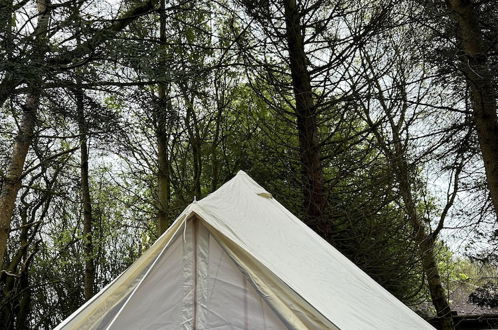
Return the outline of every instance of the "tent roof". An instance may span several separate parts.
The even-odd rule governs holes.
[[[263,188],[244,172],[240,170],[237,175],[213,193],[195,204],[193,210],[214,227],[253,256],[290,287],[294,291],[340,329],[433,329],[430,325],[380,285],[286,209]]]
[[[381,286],[287,210],[267,191],[241,170],[236,176],[207,197],[188,206],[167,231],[138,260],[116,279],[62,323],[55,329],[79,328],[98,323],[113,313],[112,311],[127,303],[123,297],[132,296],[158,260],[167,250],[172,241],[187,230],[187,222],[194,218],[200,220],[225,251],[270,305],[291,328],[370,329],[434,329],[430,325]]]

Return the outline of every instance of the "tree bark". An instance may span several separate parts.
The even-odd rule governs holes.
[[[168,135],[166,131],[166,116],[164,104],[166,103],[166,96],[165,87],[161,84],[158,92],[160,101],[159,103],[164,105],[160,107],[157,119],[156,137],[157,139],[158,165],[158,212],[157,216],[158,220],[158,235],[161,235],[169,226],[168,214],[170,195],[170,179],[169,166],[168,143]]]
[[[491,198],[498,221],[498,124],[495,83],[495,78],[489,66],[489,61],[488,56],[483,48],[483,36],[479,24],[478,15],[471,0],[447,0],[447,4],[453,15],[457,23],[458,29],[459,46],[465,55],[461,63],[462,69],[465,74],[467,83],[470,89],[470,96],[473,112],[473,116],[484,164],[487,183]]]
[[[30,264],[33,258],[35,251],[33,251],[30,256],[29,253],[28,248],[31,242],[29,238],[29,226],[24,226],[21,231],[20,238],[21,248],[18,253],[23,264],[21,269],[18,264],[12,265],[13,267],[10,271],[13,273],[17,272],[20,273],[20,277],[16,286],[17,299],[15,311],[16,329],[25,329],[29,328],[29,317],[31,301],[31,290],[29,280],[29,272]],[[26,218],[28,217],[26,213],[22,217],[25,219],[22,221],[23,225],[27,224]]]
[[[434,305],[443,330],[449,330],[454,329],[454,326],[450,307],[441,281],[435,255],[434,237],[428,233],[425,225],[422,219],[420,219],[413,196],[410,182],[409,181],[410,175],[407,162],[404,156],[399,153],[400,149],[399,142],[395,142],[397,151],[392,161],[395,169],[401,195],[407,214],[414,231],[414,238],[417,243],[424,271],[427,277],[427,281],[432,301]]]
[[[168,103],[166,89],[166,82],[163,81],[158,84],[158,95],[159,101],[156,110],[156,132],[158,159],[158,197],[157,232],[159,237],[168,227],[169,223],[168,214],[170,195],[170,179],[169,166],[168,143],[169,137],[166,128],[167,122],[166,118],[167,114],[167,105]],[[165,0],[161,0],[160,9],[160,39],[162,51],[166,46],[166,25]],[[160,53],[160,67],[166,71],[166,68],[163,57],[164,55]]]
[[[25,104],[19,132],[17,134],[12,153],[10,158],[8,170],[6,174],[1,188],[0,197],[0,269],[3,269],[3,261],[5,256],[11,225],[11,221],[14,211],[17,194],[21,186],[21,178],[26,157],[33,138],[36,116],[40,99],[40,91],[36,90],[27,95],[27,99]]]
[[[194,191],[196,199],[202,199],[201,182],[202,163],[201,156],[201,147],[200,138],[198,132],[196,132],[192,142],[192,150],[194,170]]]
[[[84,262],[84,295],[86,300],[91,299],[95,293],[95,285],[96,269],[95,264],[94,241],[92,207],[92,202],[90,193],[89,172],[88,128],[85,113],[84,95],[84,90],[82,86],[81,71],[76,69],[75,87],[74,92],[76,103],[76,107],[79,135],[80,157],[80,178],[81,180],[80,187],[83,216],[83,240]],[[77,46],[81,46],[81,31],[79,25],[76,29],[76,38]],[[75,15],[81,25],[79,5],[75,3],[74,6]]]
[[[307,62],[304,47],[300,14],[295,0],[283,0],[285,11],[286,34],[293,88],[295,99],[295,111],[297,118],[297,124],[302,173],[305,209],[310,226],[328,241],[332,233],[331,226],[328,216],[328,203],[321,164],[321,154],[317,123],[317,116],[313,98],[310,75],[307,69]]]
[[[199,130],[199,126],[197,118],[194,107],[194,98],[192,95],[191,99],[188,94],[187,86],[183,86],[183,93],[184,99],[186,103],[186,112],[185,123],[192,148],[193,181],[193,192],[196,199],[202,199],[201,182],[202,165],[201,144],[201,136]]]
[[[20,276],[19,286],[18,290],[20,291],[19,303],[16,314],[16,329],[29,329],[29,317],[32,291],[30,287],[29,278],[29,273],[27,269],[26,271],[22,272]]]
[[[75,95],[77,108],[79,133],[80,155],[80,170],[81,184],[80,188],[81,192],[83,215],[83,237],[85,266],[84,279],[84,291],[85,299],[88,300],[93,297],[95,284],[95,269],[93,233],[92,203],[90,194],[89,171],[89,160],[87,124],[85,119],[84,100],[83,90],[80,86],[81,81],[77,77],[77,87],[75,91]]]
[[[12,52],[14,49],[12,25],[13,11],[14,11],[13,4],[13,0],[0,0],[0,45],[5,52],[4,61],[10,62],[13,58]],[[17,84],[10,69],[9,71],[8,65],[4,72],[5,78],[0,83],[0,109],[4,103],[12,94]]]
[[[215,121],[215,130],[211,147],[211,192],[215,191],[218,185],[219,177],[219,169],[218,152],[218,148],[221,130],[221,125],[222,117],[224,106],[224,91],[221,91],[222,99],[217,101],[217,113]]]
[[[21,186],[21,179],[26,157],[33,138],[34,130],[36,122],[37,111],[39,106],[41,92],[37,86],[41,81],[41,77],[37,77],[34,82],[30,84],[31,92],[27,95],[25,104],[23,108],[23,114],[19,131],[16,138],[11,155],[7,172],[0,193],[0,269],[3,269],[3,262],[5,255],[10,231],[11,221],[14,211],[17,194]],[[34,34],[36,37],[34,46],[35,50],[34,53],[37,58],[41,60],[45,55],[47,41],[46,41],[50,12],[49,8],[50,4],[49,0],[37,0],[38,7],[39,19]]]

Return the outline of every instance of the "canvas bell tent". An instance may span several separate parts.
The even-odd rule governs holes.
[[[241,170],[235,177],[209,196],[188,206],[167,231],[129,268],[99,293],[59,325],[56,329],[295,329],[433,329],[430,325],[378,284],[276,201],[273,197]]]

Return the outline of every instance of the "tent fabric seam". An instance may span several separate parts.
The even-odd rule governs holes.
[[[301,299],[318,313],[322,317],[329,322],[338,329],[340,329],[337,325],[317,309],[308,301],[301,295],[284,281],[282,278],[277,275],[266,265],[260,260],[255,257],[251,252],[244,248],[245,253],[246,253],[255,261],[261,264],[268,273],[275,278],[281,282],[285,285],[297,296]],[[224,234],[214,225],[209,222],[200,214],[199,215],[195,210],[191,211],[195,213],[207,224],[208,231],[211,228],[217,232],[217,234],[222,236],[233,244],[238,245],[238,244]],[[248,274],[249,270],[245,268],[233,259],[232,254],[234,252],[230,253],[225,249],[230,249],[226,245],[221,243],[216,237],[216,235],[214,235],[219,244],[222,246],[225,251],[235,263],[238,267],[242,269],[244,274]],[[257,287],[256,290],[262,294],[263,298],[266,298],[266,293],[262,292]],[[252,278],[249,278],[249,281],[254,285]],[[201,208],[197,205],[201,210]]]

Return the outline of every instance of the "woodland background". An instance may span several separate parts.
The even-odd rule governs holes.
[[[5,329],[51,329],[130,265],[194,198],[203,198],[243,168],[283,204],[393,294],[426,317],[439,316],[443,329],[453,329],[451,293],[463,284],[477,306],[498,307],[497,287],[498,129],[496,106],[498,59],[498,6],[494,0],[277,0],[216,0],[0,0],[0,322]]]

